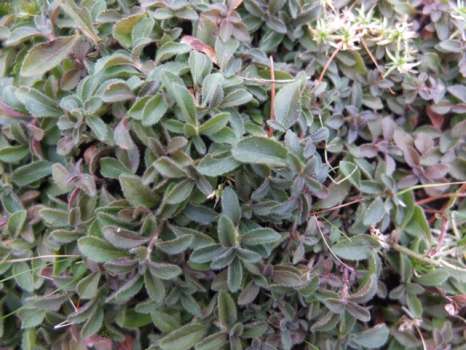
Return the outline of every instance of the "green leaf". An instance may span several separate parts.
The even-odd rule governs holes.
[[[200,342],[196,344],[195,349],[196,350],[216,350],[223,349],[224,347],[228,342],[227,338],[227,334],[224,332],[219,332],[210,335],[205,338]]]
[[[339,170],[343,177],[344,178],[349,179],[347,180],[351,182],[351,184],[357,188],[359,188],[360,184],[361,177],[359,169],[356,164],[353,163],[348,161],[341,161],[339,164]]]
[[[149,241],[149,237],[144,237],[134,232],[115,226],[106,226],[103,230],[103,235],[106,240],[115,247],[123,249],[130,249],[135,248]]]
[[[241,209],[238,197],[235,191],[230,187],[226,187],[223,192],[221,201],[222,207],[222,213],[229,217],[233,222],[234,224],[238,225],[240,221],[242,213],[241,214]]]
[[[90,128],[99,141],[104,142],[109,140],[110,139],[111,131],[110,129],[101,118],[94,116],[87,116],[86,119],[86,123]]]
[[[232,262],[228,267],[227,272],[227,281],[228,289],[233,293],[235,293],[240,290],[243,278],[243,266],[241,262],[238,258],[235,258]]]
[[[150,98],[145,105],[142,115],[142,124],[146,126],[152,126],[157,124],[167,111],[168,107],[165,101],[161,95],[157,94]]]
[[[451,53],[461,53],[463,49],[462,41],[458,40],[444,40],[437,44],[437,47],[441,49],[443,51]]]
[[[7,146],[0,148],[0,162],[9,163],[13,164],[17,163],[23,159],[29,154],[29,150],[27,146],[21,145],[18,145],[14,146]]]
[[[205,76],[211,72],[212,68],[212,63],[210,59],[206,55],[196,51],[191,51],[188,61],[192,78],[194,84],[199,86],[203,80]]]
[[[386,344],[388,340],[389,336],[389,330],[387,326],[383,323],[384,324],[378,324],[375,326],[361,332],[352,334],[352,341],[361,346],[371,349],[379,348]]]
[[[30,49],[26,55],[21,66],[20,74],[25,77],[28,77],[41,75],[49,71],[59,65],[71,52],[79,39],[79,35],[72,35],[74,36],[59,37],[51,41],[37,44]]]
[[[229,329],[236,323],[238,316],[235,302],[229,293],[224,291],[218,293],[217,301],[218,309],[218,318],[222,325],[227,329]]]
[[[240,106],[248,103],[253,99],[253,95],[246,90],[247,89],[239,88],[241,89],[236,89],[230,92],[224,97],[222,102],[221,105],[222,108],[230,108]]]
[[[348,313],[352,316],[358,320],[362,322],[369,322],[371,319],[371,314],[368,307],[365,307],[353,302],[348,302],[345,308]]]
[[[21,343],[21,350],[32,350],[36,349],[37,343],[37,330],[32,328],[28,328],[30,329],[25,330],[22,332]]]
[[[25,87],[21,87],[15,90],[15,94],[17,98],[25,107],[29,113],[33,116],[37,118],[48,117],[58,117],[64,114],[58,107],[57,103],[52,99],[46,95],[39,91],[33,88]]]
[[[27,211],[25,210],[19,210],[14,213],[8,218],[7,227],[9,234],[13,236],[13,237],[17,237],[21,232],[23,228],[26,221],[27,215]]]
[[[194,188],[194,183],[190,179],[186,179],[179,182],[172,186],[169,190],[165,192],[165,196],[164,199],[166,203],[174,205],[181,203],[187,199],[191,194]]]
[[[97,73],[103,70],[114,67],[130,65],[133,65],[134,63],[130,55],[124,53],[118,52],[104,57],[98,59],[95,65],[95,73]]]
[[[90,337],[98,332],[101,328],[103,324],[104,316],[103,308],[97,307],[88,319],[84,324],[82,328],[80,333],[81,337],[86,338]]]
[[[150,272],[153,276],[162,280],[170,280],[175,278],[180,275],[182,271],[180,267],[176,265],[167,263],[159,263],[150,261],[148,264],[149,270]]]
[[[164,333],[168,333],[173,331],[176,329],[180,328],[180,322],[178,313],[170,312],[170,313],[160,310],[153,310],[151,314],[152,321],[157,328]]]
[[[167,157],[160,157],[153,165],[156,171],[160,173],[163,176],[169,178],[182,178],[187,177],[187,173],[176,162],[171,159]]]
[[[212,108],[219,105],[222,101],[224,97],[224,93],[222,85],[223,85],[224,78],[221,73],[213,73],[206,76],[203,81],[201,94],[202,98],[202,103],[204,106],[208,106]]]
[[[241,236],[241,241],[244,245],[255,246],[255,245],[272,244],[277,242],[281,239],[281,235],[275,231],[269,228],[259,228],[250,231],[246,233]]]
[[[160,63],[169,59],[175,56],[187,53],[190,51],[190,47],[188,45],[171,41],[168,41],[163,44],[157,51],[156,58],[155,57],[156,64]]]
[[[24,262],[18,262],[13,265],[12,272],[12,276],[14,276],[15,281],[18,286],[22,289],[30,293],[34,291],[35,287],[34,286],[34,282],[32,272],[28,264]]]
[[[184,326],[173,331],[161,339],[159,345],[162,350],[187,350],[191,348],[195,345],[202,340],[207,331],[207,326],[201,323],[196,322]]]
[[[140,291],[144,284],[143,279],[140,275],[136,275],[128,280],[118,289],[107,297],[105,301],[107,303],[124,304],[126,303]]]
[[[4,43],[5,46],[15,46],[20,44],[27,40],[37,36],[43,36],[43,32],[42,34],[37,28],[25,25],[22,25],[18,27],[13,29],[9,34],[8,38]]]
[[[219,217],[217,229],[218,233],[218,238],[221,244],[225,247],[232,247],[237,245],[239,239],[237,230],[233,222],[227,215],[222,215]]]
[[[332,246],[332,249],[335,254],[340,257],[347,260],[356,261],[368,259],[371,254],[376,248],[377,244],[370,236],[366,235],[359,235],[355,236],[350,239],[344,239]]]
[[[414,213],[415,206],[415,202],[414,195],[413,191],[409,191],[405,193],[403,193],[400,197],[401,202],[402,200],[403,206],[403,219],[401,225],[400,225],[403,229],[408,225],[411,220]]]
[[[81,253],[86,257],[96,262],[105,262],[114,260],[120,258],[127,257],[127,252],[116,248],[111,245],[104,240],[100,238],[91,236],[87,236],[82,238],[78,240],[78,247]]]
[[[350,189],[350,182],[346,181],[338,184],[332,182],[328,188],[328,192],[326,197],[318,201],[316,206],[320,209],[325,209],[333,207],[342,203],[342,202],[347,196]]]
[[[47,207],[40,209],[39,214],[41,218],[46,224],[47,226],[54,227],[62,227],[69,226],[69,214],[67,210],[58,209],[54,208],[45,208]]]
[[[406,303],[409,309],[413,315],[416,319],[422,319],[423,307],[421,301],[416,295],[408,293],[406,297]]]
[[[419,283],[424,286],[433,287],[440,287],[450,276],[450,275],[447,270],[441,269],[437,269],[432,271],[431,271],[424,274],[416,278],[416,282]]]
[[[126,199],[133,205],[137,207],[139,206],[148,208],[152,208],[156,205],[158,201],[156,196],[147,186],[143,184],[142,180],[138,177],[133,175],[120,175],[119,180],[123,193]]]
[[[234,170],[239,167],[240,163],[233,158],[233,157],[228,155],[224,156],[214,155],[207,155],[206,157],[202,158],[196,167],[197,171],[201,174],[206,176],[213,177],[221,176]]]
[[[120,175],[125,174],[131,174],[131,170],[129,169],[122,163],[117,159],[109,157],[105,157],[100,159],[100,172],[104,177],[114,179],[118,179]]]
[[[133,104],[129,110],[128,111],[128,116],[134,119],[138,120],[142,120],[143,116],[144,107],[146,106],[147,102],[152,97],[148,96],[143,96],[145,97],[140,98],[135,102]]]
[[[432,242],[432,235],[431,230],[423,209],[419,205],[415,205],[414,208],[413,214],[409,223],[405,228],[405,230],[417,236],[419,235],[419,231],[423,233],[428,242]]]
[[[232,150],[232,154],[235,159],[236,160],[243,163],[261,164],[273,167],[285,167],[287,164],[286,159],[289,151],[278,142],[268,138],[255,136],[251,136],[242,139]]]
[[[128,16],[120,20],[113,26],[112,35],[123,47],[128,48],[132,47],[132,32],[135,25],[146,15],[142,12]]]
[[[194,250],[190,257],[190,261],[197,264],[200,264],[209,262],[220,254],[225,249],[220,246],[216,244],[204,246]]]
[[[284,85],[278,92],[276,96],[274,104],[275,110],[275,117],[277,122],[285,129],[290,128],[297,120],[300,114],[300,97],[303,83],[301,79],[297,80],[297,81]]]
[[[162,303],[163,299],[165,298],[166,292],[165,287],[162,280],[158,278],[153,276],[150,272],[146,270],[144,274],[144,282],[145,288],[150,298],[156,302],[157,303]]]
[[[121,327],[122,327],[133,330],[139,329],[142,327],[149,325],[151,322],[151,316],[146,314],[139,313],[131,309],[127,309],[125,310],[124,311],[123,318],[120,322]]]
[[[45,317],[46,313],[46,312],[39,309],[33,308],[21,308],[17,310],[17,314],[18,316],[21,320],[21,329],[24,329],[33,328],[41,325]]]
[[[171,240],[161,241],[157,241],[157,248],[165,253],[170,255],[174,255],[179,254],[188,249],[193,241],[193,235],[189,234],[185,234]]]
[[[274,283],[279,286],[285,287],[292,288],[302,287],[304,280],[302,276],[302,272],[293,266],[283,265],[275,265],[272,278]]]
[[[36,161],[20,167],[16,168],[12,174],[12,181],[20,187],[26,186],[36,182],[52,174],[52,170],[51,165],[48,161],[40,160],[41,161]]]
[[[94,272],[79,281],[76,287],[76,290],[79,295],[80,299],[93,299],[97,295],[98,289],[98,285],[101,277],[101,273],[99,272]]]
[[[106,85],[104,90],[100,97],[104,102],[108,103],[112,103],[121,102],[132,99],[134,97],[133,93],[130,88],[125,82],[121,81],[112,81]]]
[[[63,10],[74,22],[76,27],[88,38],[96,45],[101,41],[97,34],[97,31],[93,25],[92,18],[84,4],[81,4],[81,6],[76,5],[75,0],[60,0],[59,5]]]
[[[228,123],[230,119],[230,113],[226,112],[222,112],[222,113],[217,114],[202,124],[199,129],[199,133],[205,135],[209,136],[214,134],[218,132],[224,128]]]
[[[182,85],[177,82],[177,77],[172,73],[166,72],[168,71],[163,71],[161,77],[163,85],[171,98],[175,100],[176,104],[179,108],[186,122],[187,122],[193,125],[198,125],[197,113],[193,98],[186,87]]]
[[[383,218],[385,214],[385,210],[384,203],[380,197],[377,197],[370,203],[364,214],[363,222],[365,226],[374,225],[380,222]]]

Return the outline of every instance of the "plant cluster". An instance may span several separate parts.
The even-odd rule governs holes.
[[[466,349],[466,205],[466,31],[466,8],[462,1],[434,0],[225,0],[19,0],[0,3],[0,326],[0,349],[211,350]]]

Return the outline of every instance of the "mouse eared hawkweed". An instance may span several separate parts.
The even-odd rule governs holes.
[[[0,2],[0,350],[330,350],[355,349],[466,350],[466,8],[463,1],[443,0],[16,0]]]

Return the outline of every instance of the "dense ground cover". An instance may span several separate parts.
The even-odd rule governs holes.
[[[180,0],[19,0],[0,3],[0,349],[145,349],[156,350],[391,349],[466,349],[466,273],[465,256],[466,234],[466,117],[466,8],[462,2],[426,0],[269,0],[186,1]]]

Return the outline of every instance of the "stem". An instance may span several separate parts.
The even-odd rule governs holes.
[[[274,63],[272,55],[271,57],[270,55],[270,74],[272,82],[271,87],[271,92],[270,113],[270,120],[273,121],[275,120],[275,88],[276,90],[275,81]],[[272,137],[273,133],[273,131],[272,127],[269,127],[267,132],[269,137]]]
[[[350,266],[345,263],[334,253],[326,239],[320,227],[320,223],[316,216],[313,217],[316,219],[316,224],[320,235],[324,243],[324,244],[331,254],[335,259],[337,261],[348,270],[353,271],[354,269]]]
[[[332,62],[342,47],[341,43],[340,45],[337,46],[337,47],[325,64],[321,73],[319,77],[316,85],[320,84],[322,81],[325,75],[325,74],[329,67]]]
[[[437,267],[441,267],[442,266],[440,262],[436,260],[434,260],[430,258],[415,252],[397,243],[391,243],[391,248],[399,252],[407,255],[418,260]]]
[[[26,258],[11,259],[9,260],[1,261],[0,264],[12,263],[23,262],[41,259],[60,258],[77,258],[82,257],[79,255],[71,254],[69,255],[47,255],[37,256]]]
[[[251,77],[239,76],[239,78],[245,80],[260,83],[267,83],[265,84],[274,83],[292,83],[296,81],[296,79],[278,79],[280,80],[271,79],[255,78]]]
[[[444,215],[442,215],[442,219],[439,238],[437,242],[437,245],[431,249],[431,250],[428,254],[428,256],[434,256],[439,252],[442,247],[443,243],[445,239],[448,228],[448,222],[449,224],[447,217]]]
[[[440,199],[443,199],[456,196],[459,197],[466,197],[466,194],[462,193],[447,193],[441,195],[433,196],[416,201],[416,204],[420,205],[427,204],[431,202],[436,201]]]
[[[156,229],[152,235],[151,240],[150,240],[147,248],[147,252],[146,259],[149,260],[153,249],[156,243],[163,228],[164,224],[164,222],[161,222],[160,225],[158,225]]]
[[[325,212],[332,211],[348,206],[364,201],[364,198],[358,198],[354,200],[349,202],[343,203],[339,205],[329,208],[320,210],[312,213],[314,214],[312,215],[320,214]]]
[[[455,185],[462,185],[466,184],[466,181],[459,181],[457,182],[437,183],[425,184],[412,186],[402,190],[396,193],[398,196],[410,191],[418,189],[429,188],[441,187]]]

